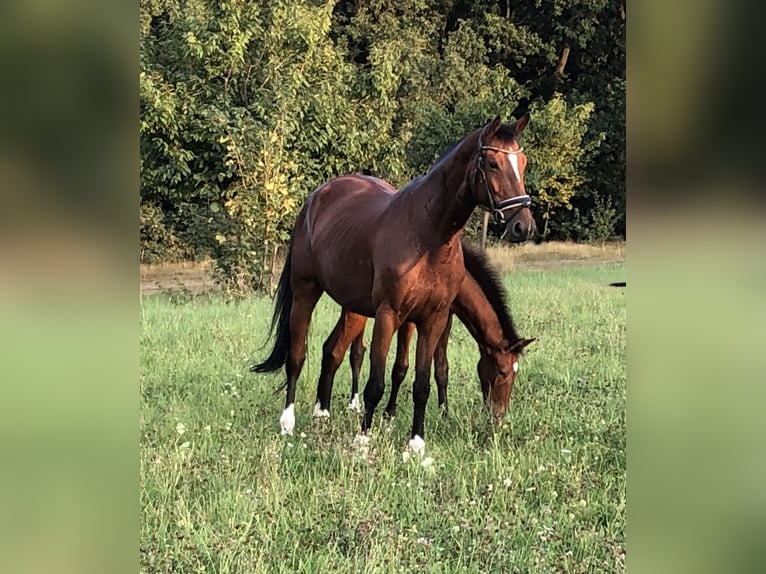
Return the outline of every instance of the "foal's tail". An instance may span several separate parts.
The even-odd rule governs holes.
[[[276,325],[275,343],[270,355],[261,363],[251,366],[250,371],[262,373],[275,371],[286,365],[290,343],[290,317],[293,299],[292,289],[290,284],[291,268],[292,238],[289,244],[284,267],[280,278],[275,296],[273,314],[269,334],[272,335]]]

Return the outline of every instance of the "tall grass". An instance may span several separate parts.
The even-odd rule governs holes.
[[[216,294],[194,295],[180,300],[159,295],[143,298],[141,322],[141,496],[142,516],[141,567],[143,572],[607,572],[624,572],[625,534],[625,290],[606,287],[609,282],[624,279],[623,263],[584,268],[526,271],[505,276],[512,310],[522,335],[539,338],[525,353],[508,413],[500,426],[492,423],[484,410],[475,370],[478,352],[468,332],[456,321],[450,343],[450,416],[441,418],[433,392],[426,417],[426,460],[405,455],[412,413],[409,377],[402,389],[397,416],[390,424],[377,413],[369,450],[351,446],[359,427],[359,416],[346,410],[351,372],[345,362],[337,374],[330,420],[311,420],[323,341],[340,313],[333,302],[323,297],[314,315],[306,364],[298,384],[295,436],[280,436],[278,420],[285,396],[272,390],[284,381],[282,373],[267,376],[248,373],[248,365],[268,352],[264,344],[272,305],[266,297],[227,303]]]

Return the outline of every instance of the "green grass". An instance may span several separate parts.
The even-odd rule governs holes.
[[[298,384],[295,436],[279,436],[279,422],[285,394],[272,392],[283,380],[283,373],[255,376],[246,368],[268,351],[263,345],[272,311],[267,297],[227,303],[217,295],[152,296],[143,298],[141,324],[141,572],[619,572],[624,571],[625,527],[625,290],[605,286],[626,276],[623,263],[591,267],[518,272],[504,276],[521,335],[539,338],[523,356],[509,411],[501,425],[492,424],[483,408],[475,368],[479,351],[463,326],[456,321],[450,342],[450,417],[440,418],[433,384],[426,419],[426,456],[434,459],[428,468],[416,457],[403,460],[412,418],[411,392],[412,370],[402,388],[397,416],[390,425],[382,420],[379,407],[368,453],[351,447],[359,426],[358,416],[346,410],[351,374],[346,361],[337,374],[330,420],[311,420],[322,343],[338,316],[338,309],[328,298],[321,299],[312,324],[307,362]]]

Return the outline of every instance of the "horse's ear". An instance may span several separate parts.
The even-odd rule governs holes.
[[[532,338],[530,339],[520,339],[513,344],[509,350],[512,352],[519,353],[527,346],[536,340],[536,338]]]
[[[530,117],[529,113],[527,113],[511,125],[511,126],[515,135],[520,134],[525,128],[528,122]]]
[[[502,122],[500,116],[498,115],[492,121],[487,123],[482,131],[483,139],[492,137],[500,128],[502,126]]]

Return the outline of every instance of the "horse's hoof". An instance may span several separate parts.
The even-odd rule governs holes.
[[[322,409],[320,404],[321,403],[317,402],[314,407],[313,412],[313,418],[329,418],[330,414],[328,409]]]
[[[359,395],[357,392],[352,398],[348,405],[348,409],[354,411],[358,413],[363,413],[363,408],[361,402],[359,399]]]
[[[365,447],[369,445],[370,439],[368,435],[359,433],[355,437],[352,443],[354,447]]]
[[[295,425],[294,408],[294,403],[292,403],[287,407],[285,408],[280,418],[281,434],[283,435],[287,434],[292,436]]]
[[[425,442],[423,438],[418,435],[416,435],[409,440],[409,447],[412,452],[421,456],[423,456],[425,451]]]

